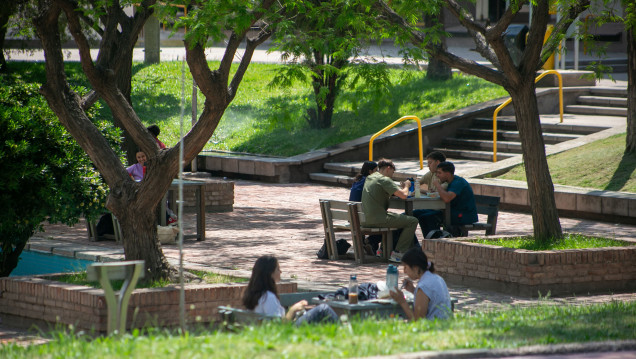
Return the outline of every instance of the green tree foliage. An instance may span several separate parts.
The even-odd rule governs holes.
[[[365,5],[363,1],[313,0],[307,1],[286,3],[284,18],[277,24],[274,36],[274,44],[269,51],[281,51],[284,59],[290,66],[281,68],[269,86],[289,86],[295,81],[310,83],[313,89],[316,107],[307,109],[307,121],[312,128],[330,128],[336,99],[341,89],[359,86],[380,94],[385,93],[391,87],[386,64],[371,65],[377,60],[368,57],[363,60],[370,39],[381,40],[388,32],[382,29],[372,8]]]
[[[103,211],[107,188],[83,151],[57,120],[38,91],[39,84],[26,83],[18,79],[14,82],[6,79],[0,79],[0,203],[4,204],[0,217],[0,276],[8,276],[17,265],[19,256],[28,240],[34,233],[42,228],[41,223],[46,220],[53,223],[59,222],[69,225],[76,224],[81,216],[94,219]],[[103,123],[95,121],[102,133],[114,144],[119,140],[119,133]]]

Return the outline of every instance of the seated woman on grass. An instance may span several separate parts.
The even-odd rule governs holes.
[[[276,258],[272,256],[262,256],[255,262],[250,280],[243,297],[243,303],[247,309],[252,310],[257,313],[272,316],[277,316],[287,321],[291,321],[295,319],[296,314],[303,312],[308,304],[306,300],[302,300],[292,305],[286,313],[279,300],[276,283],[280,281],[281,277],[281,272],[280,267]],[[295,322],[297,326],[303,323],[332,322],[338,322],[338,317],[331,307],[325,304],[321,304],[316,307],[304,313]]]
[[[390,294],[393,299],[400,304],[406,315],[408,320],[416,320],[422,318],[432,320],[436,318],[443,319],[452,317],[450,297],[445,281],[438,275],[434,273],[435,269],[433,263],[428,261],[426,254],[419,248],[412,248],[405,253],[401,260],[404,272],[409,278],[404,281],[404,288],[415,295],[413,309],[412,311],[401,291],[391,290]],[[416,280],[416,287],[414,284]]]

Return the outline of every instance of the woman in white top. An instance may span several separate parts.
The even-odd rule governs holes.
[[[404,272],[409,278],[404,281],[404,288],[415,294],[413,309],[411,309],[406,300],[402,291],[390,291],[390,295],[396,302],[400,304],[406,315],[409,320],[416,320],[422,318],[432,320],[436,318],[445,319],[452,316],[451,308],[450,297],[445,281],[438,275],[434,273],[435,269],[433,263],[429,262],[425,253],[419,248],[412,248],[404,254],[401,260]],[[415,281],[417,285],[412,284]]]
[[[298,312],[304,311],[308,304],[306,300],[302,300],[291,306],[287,313],[280,303],[277,291],[276,282],[279,282],[281,278],[281,272],[279,264],[276,258],[272,256],[262,256],[255,262],[250,280],[243,297],[243,303],[247,309],[252,310],[257,313],[264,314],[270,316],[277,316],[289,321],[293,320]],[[322,304],[306,312],[296,320],[296,324],[322,322],[334,322],[338,321],[338,316],[327,304]]]

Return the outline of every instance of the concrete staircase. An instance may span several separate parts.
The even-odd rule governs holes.
[[[565,107],[565,112],[574,114],[591,115],[621,116],[626,117],[627,115],[627,89],[615,88],[590,88],[590,95],[584,96],[578,96],[576,105],[569,105]]]
[[[458,159],[492,161],[493,156],[492,127],[492,118],[475,118],[469,128],[462,128],[457,131],[454,137],[445,138],[441,145],[434,149],[442,152],[448,157]],[[617,116],[625,117],[627,113],[627,89],[615,88],[591,88],[589,94],[578,96],[575,104],[565,106],[564,113],[578,115]],[[513,156],[522,153],[520,140],[514,117],[510,116],[503,116],[498,118],[497,125],[497,159],[502,160]],[[564,126],[564,124],[542,123],[543,136],[546,145],[552,145],[571,140],[607,129],[603,126],[579,125]]]
[[[492,118],[475,117],[468,127],[460,128],[455,131],[454,136],[444,138],[440,145],[433,148],[425,149],[425,153],[435,150],[443,152],[450,160],[477,161],[484,161],[493,162],[493,147]],[[621,88],[598,88],[592,87],[589,92],[577,97],[576,104],[565,106],[564,113],[574,115],[613,116],[625,117],[627,113],[627,89]],[[544,140],[546,147],[575,139],[608,129],[610,127],[594,124],[581,124],[551,123],[542,121],[542,128]],[[513,116],[499,116],[497,123],[497,160],[499,161],[516,156],[522,153],[520,136]],[[353,181],[353,177],[359,170],[361,163],[324,163],[323,172],[310,174],[310,179],[315,182],[340,186],[350,187]],[[394,180],[405,178],[413,175],[408,173],[395,173]]]
[[[492,118],[475,118],[470,128],[459,128],[454,137],[449,137],[444,139],[440,146],[433,149],[445,153],[447,157],[455,159],[493,161],[493,145]],[[521,142],[514,117],[503,116],[498,118],[497,125],[497,160],[503,160],[522,153]],[[543,123],[542,128],[545,145],[551,145],[571,140],[603,130],[608,127],[575,125],[565,126],[558,124]]]

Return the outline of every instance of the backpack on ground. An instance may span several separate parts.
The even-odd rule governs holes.
[[[351,246],[345,239],[337,239],[336,244],[338,255],[345,255]],[[320,259],[329,259],[326,246],[326,243],[323,243],[322,247],[316,252],[317,257]]]

